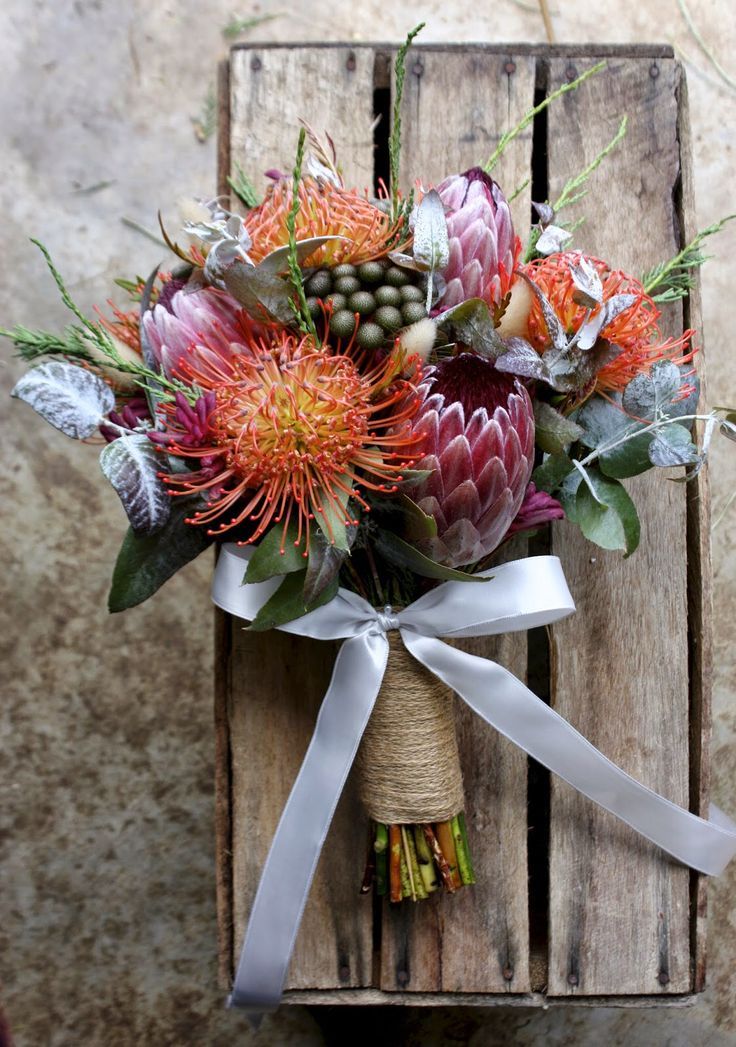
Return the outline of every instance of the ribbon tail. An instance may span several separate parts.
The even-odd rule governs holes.
[[[684,864],[709,875],[720,874],[736,853],[736,824],[716,808],[712,808],[710,821],[693,814],[638,782],[611,761],[508,671],[494,662],[461,651],[433,638],[402,630],[405,645],[414,657],[458,694],[479,716],[554,773]]]
[[[339,650],[330,684],[318,714],[314,733],[276,830],[253,903],[228,1006],[261,1013],[279,1006],[288,966],[317,863],[338,802],[381,685],[388,657],[388,644],[384,634],[366,632],[346,640]]]

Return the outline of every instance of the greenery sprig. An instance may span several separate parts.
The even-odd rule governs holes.
[[[391,133],[389,143],[390,180],[391,200],[391,216],[394,221],[398,218],[400,210],[399,183],[401,143],[401,107],[406,69],[406,55],[414,39],[424,27],[426,23],[422,22],[409,32],[405,41],[399,49],[396,56],[394,68],[394,101]]]
[[[736,214],[731,214],[700,231],[684,248],[669,260],[658,264],[644,274],[642,281],[645,292],[651,296],[656,303],[676,302],[686,296],[693,287],[694,273],[710,257],[702,252],[701,247],[705,240],[721,230],[726,223],[736,218]]]
[[[303,126],[300,130],[293,173],[292,192],[292,199],[286,222],[288,235],[288,266],[290,278],[297,294],[297,302],[291,301],[292,308],[299,328],[304,334],[312,336],[317,344],[320,344],[315,325],[307,304],[303,275],[299,264],[296,233],[296,220],[300,207],[299,191],[305,151],[306,131]]]
[[[565,94],[576,89],[587,80],[600,72],[606,67],[607,63],[603,60],[587,70],[573,81],[564,84],[549,95],[540,103],[528,111],[516,126],[502,135],[496,148],[484,165],[483,170],[487,173],[491,172],[503,154],[507,146],[533,122],[534,118],[547,108],[554,101]]]
[[[243,169],[240,164],[235,164],[235,176],[228,176],[227,180],[228,184],[240,201],[249,209],[251,209],[259,205],[260,201],[257,192],[253,183]]]

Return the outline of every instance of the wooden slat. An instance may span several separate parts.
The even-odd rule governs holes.
[[[554,526],[553,549],[561,558],[578,609],[576,616],[553,628],[553,706],[613,760],[648,785],[680,804],[688,804],[688,672],[686,495],[682,485],[651,475],[629,485],[642,519],[642,547],[630,560],[592,548],[570,524]],[[549,993],[558,994],[682,993],[690,989],[689,932],[689,873],[553,776],[551,802]],[[608,70],[548,110],[549,197],[553,200],[567,178],[589,162],[614,133],[622,113],[629,113],[629,134],[596,180],[596,191],[585,203],[586,224],[578,240],[587,250],[636,275],[678,250],[674,196],[679,174],[677,110],[678,67],[672,60],[638,61],[622,59],[609,62]],[[550,63],[550,90],[579,72],[589,63],[556,59]],[[667,334],[680,333],[682,310],[673,308],[664,325]]]
[[[479,873],[477,885],[451,898],[436,898],[415,906],[384,907],[380,985],[385,990],[508,993],[529,991],[526,835],[526,760],[523,754],[457,702],[457,720],[472,851]],[[438,181],[448,173],[484,163],[504,130],[515,124],[533,103],[535,68],[533,59],[486,53],[418,51],[409,58],[402,115],[402,177],[405,190],[418,177],[426,184]],[[476,641],[466,646],[473,652],[498,659],[522,679],[526,674],[526,638],[518,636]],[[531,169],[531,131],[509,149],[494,175],[510,191],[529,177]],[[516,201],[516,216],[521,230],[528,226],[530,199],[528,188]]]
[[[301,763],[330,674],[335,648],[284,634],[248,634],[234,621],[231,662],[230,742],[232,753],[232,809],[235,948],[237,955],[260,872],[282,809]],[[373,183],[372,101],[374,56],[371,50],[337,47],[329,49],[291,48],[240,50],[232,54],[231,85],[231,160],[241,165],[257,186],[262,184],[264,170],[274,167],[291,170],[301,117],[318,131],[329,130],[339,147],[347,181],[362,186]],[[370,985],[372,969],[372,915],[370,899],[360,898],[357,891],[365,858],[367,831],[353,785],[349,783],[335,816],[298,936],[287,985],[294,988],[323,988]]]
[[[688,606],[689,610],[691,701],[690,714],[690,792],[691,810],[707,818],[710,798],[710,760],[713,640],[710,485],[707,467],[687,486]],[[685,69],[681,73],[678,134],[681,156],[681,187],[678,211],[681,245],[690,242],[698,231],[693,182],[691,132]],[[693,961],[693,989],[698,992],[705,988],[707,914],[707,877],[693,873],[691,887],[692,923],[691,946]],[[700,333],[703,329],[699,271],[696,271],[684,310],[684,325]],[[702,350],[695,359],[701,383],[701,412],[706,404],[705,359]],[[696,431],[702,437],[702,424],[697,424]]]

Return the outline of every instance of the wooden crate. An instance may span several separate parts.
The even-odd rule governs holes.
[[[706,901],[704,879],[679,866],[610,815],[540,768],[458,703],[457,713],[472,846],[480,883],[458,895],[394,908],[358,895],[366,844],[366,824],[351,781],[337,810],[329,841],[330,863],[321,860],[291,964],[286,1001],[311,1003],[434,1004],[682,1003],[704,987]],[[502,133],[545,95],[604,56],[608,69],[553,105],[508,148],[495,174],[508,193],[530,178],[512,206],[521,236],[528,229],[531,197],[549,199],[612,138],[623,112],[629,115],[629,134],[592,181],[579,242],[586,250],[636,274],[675,252],[694,232],[687,103],[683,73],[669,47],[462,47],[418,46],[409,57],[403,108],[403,177],[433,180],[484,161]],[[553,525],[549,546],[561,559],[579,610],[547,633],[473,641],[475,651],[499,660],[536,690],[610,758],[648,785],[698,814],[707,811],[710,666],[708,504],[705,478],[687,486],[650,476],[632,484],[642,517],[642,547],[629,559],[597,550],[566,522]],[[276,824],[308,742],[331,668],[335,647],[281,634],[247,634],[238,622],[217,614],[217,782],[218,882],[222,980],[229,985],[260,871]],[[384,173],[391,98],[392,46],[256,46],[235,48],[221,72],[219,180],[222,193],[237,162],[257,184],[268,167],[291,168],[300,117],[333,134],[348,182],[362,188]],[[668,307],[666,332],[701,326],[697,288],[682,305]]]

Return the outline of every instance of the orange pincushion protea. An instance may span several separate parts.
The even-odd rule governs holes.
[[[695,352],[689,344],[694,331],[688,330],[678,338],[663,339],[657,323],[661,313],[639,281],[620,270],[612,270],[604,261],[586,256],[587,261],[598,271],[603,287],[604,302],[618,294],[633,294],[637,300],[621,313],[604,329],[603,336],[623,350],[618,357],[601,369],[597,376],[595,389],[600,392],[620,392],[638,374],[649,371],[658,360],[669,360],[679,365],[691,361]],[[545,295],[568,333],[575,331],[583,320],[587,309],[575,301],[573,295],[576,290],[569,264],[579,262],[579,252],[557,253],[530,263],[523,270]],[[550,343],[539,302],[535,296],[528,322],[529,340],[541,353]]]
[[[193,448],[182,432],[179,442],[174,408],[169,409],[169,449],[186,457],[203,459],[200,472],[167,476],[166,481],[180,493],[209,492],[209,505],[187,522],[218,525],[209,533],[218,534],[249,521],[256,521],[248,541],[257,541],[271,524],[283,523],[283,543],[291,520],[299,527],[296,543],[308,551],[310,531],[317,516],[329,539],[334,539],[332,518],[349,525],[345,509],[348,493],[365,508],[369,507],[357,489],[394,493],[402,471],[418,459],[422,438],[409,430],[419,399],[416,387],[422,377],[417,368],[411,381],[400,377],[404,361],[391,356],[362,373],[349,356],[330,353],[326,348],[317,349],[311,341],[282,332],[278,344],[253,346],[252,352],[220,360],[196,360],[183,365],[188,380],[200,387],[215,405],[208,413],[206,438]]]
[[[299,210],[296,216],[296,239],[333,235],[347,238],[318,248],[303,264],[332,266],[344,263],[357,265],[384,255],[402,241],[403,217],[393,222],[390,217],[359,193],[309,176],[299,183]],[[262,204],[248,212],[244,224],[253,242],[248,253],[254,262],[259,262],[271,251],[288,243],[287,217],[292,206],[293,192],[291,179],[281,178],[270,187]]]

